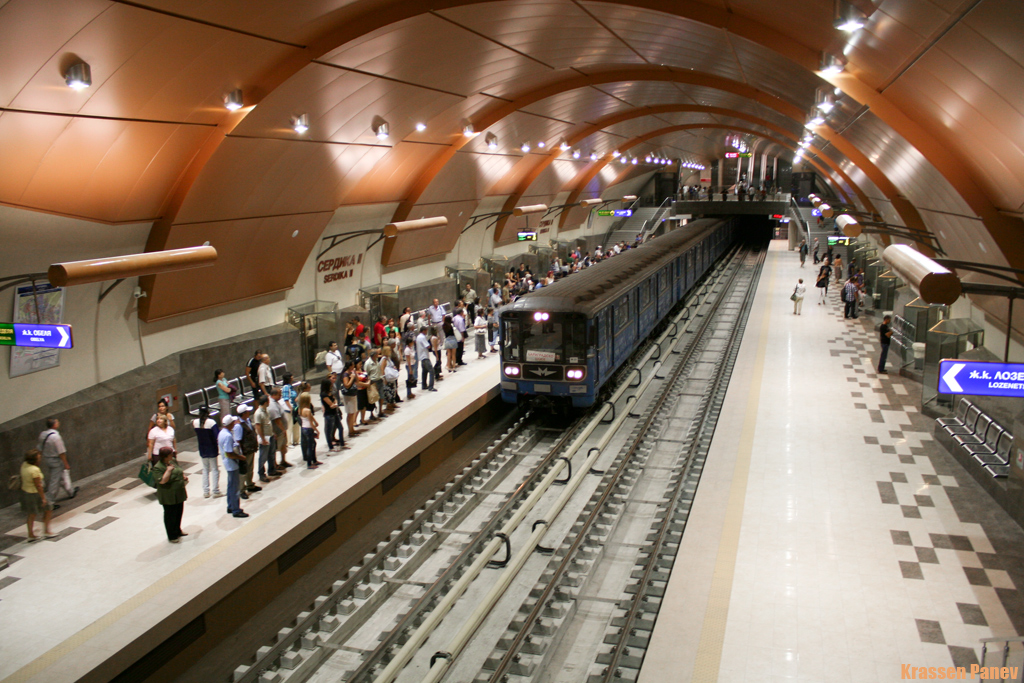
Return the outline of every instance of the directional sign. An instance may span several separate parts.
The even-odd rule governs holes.
[[[633,213],[631,209],[624,209],[620,210],[597,210],[597,216],[631,217]]]
[[[537,241],[537,233],[534,231],[518,231],[517,238],[518,236],[518,241]]]
[[[69,349],[73,347],[72,330],[71,325],[24,324],[16,323],[0,323],[0,345],[27,347]]]
[[[750,158],[753,154],[748,152],[743,153],[739,152],[727,152],[724,157],[728,159],[737,158]]]
[[[939,393],[1012,397],[1024,397],[1024,364],[958,360],[940,360],[938,389]]]

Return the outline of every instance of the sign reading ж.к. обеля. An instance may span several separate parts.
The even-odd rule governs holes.
[[[72,330],[71,325],[26,324],[12,323],[0,323],[0,345],[27,347],[69,349],[73,347]]]
[[[945,394],[981,395],[1011,397],[1024,397],[1024,364],[957,360],[940,360],[939,371],[938,392]]]

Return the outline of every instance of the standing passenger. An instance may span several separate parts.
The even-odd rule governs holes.
[[[236,416],[228,415],[222,418],[223,428],[218,436],[218,445],[224,467],[227,473],[227,513],[235,517],[242,518],[250,517],[240,508],[239,497],[240,478],[239,473],[239,461],[244,461],[245,457],[239,452],[232,432],[232,428],[237,420]]]
[[[892,333],[890,326],[891,319],[891,315],[885,315],[879,331],[880,335],[881,354],[877,370],[881,374],[887,374],[886,366],[886,362],[890,344]]]
[[[157,493],[158,501],[163,508],[165,530],[170,543],[179,543],[182,536],[189,535],[181,530],[181,521],[183,513],[183,505],[187,498],[186,486],[188,479],[176,460],[174,450],[170,448],[162,448],[159,452],[159,461],[153,468],[153,475],[157,482]]]
[[[26,454],[20,470],[21,481],[20,496],[21,510],[27,516],[28,542],[34,542],[39,540],[34,531],[34,523],[37,515],[43,514],[44,537],[49,538],[53,536],[50,527],[53,506],[47,499],[44,484],[44,478],[40,465],[42,461],[42,453],[37,449],[31,449]]]
[[[827,293],[829,281],[831,274],[831,270],[827,256],[823,261],[818,274],[816,282],[816,287],[819,288],[820,295],[819,300],[819,305],[827,303]]]
[[[196,435],[198,448],[202,464],[202,485],[204,497],[208,498],[212,495],[219,498],[222,494],[219,488],[219,468],[217,463],[218,453],[216,430],[216,422],[209,418],[209,408],[205,405],[200,407],[198,418],[193,421],[193,427]]]
[[[802,307],[806,291],[806,287],[802,278],[800,278],[794,289],[793,295],[794,307],[794,315],[801,315]]]
[[[317,429],[318,425],[313,414],[311,397],[307,391],[299,395],[298,404],[302,430],[301,448],[303,457],[308,469],[316,469],[320,463],[316,460],[315,451],[316,441],[319,435]]]
[[[426,334],[426,327],[421,327],[415,341],[416,349],[416,357],[421,369],[421,389],[425,391],[436,391],[434,388],[434,378],[433,365],[430,359],[430,352],[431,346]]]
[[[66,490],[69,499],[75,498],[80,488],[72,485],[70,475],[70,467],[62,437],[59,431],[60,423],[57,418],[49,418],[46,423],[47,427],[39,436],[39,444],[38,448],[42,454],[42,462],[46,466],[47,492],[46,497],[53,511],[61,507],[56,504],[56,497],[62,487]]]
[[[806,240],[801,240],[799,248],[800,266],[804,268],[808,250]]]

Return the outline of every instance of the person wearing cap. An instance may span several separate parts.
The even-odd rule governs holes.
[[[250,493],[259,492],[262,488],[254,484],[253,475],[256,469],[255,461],[259,450],[259,442],[251,420],[252,406],[242,403],[236,411],[239,419],[233,427],[232,434],[238,448],[246,462],[245,474],[240,474],[241,481],[240,485],[241,489],[239,495],[241,499],[248,499]],[[256,401],[264,404],[269,400],[266,395],[256,396]]]
[[[232,432],[238,418],[232,415],[226,415],[222,420],[223,429],[218,436],[218,446],[227,477],[227,512],[235,517],[248,517],[249,515],[241,510],[239,499],[240,478],[238,461],[246,459],[241,454]]]

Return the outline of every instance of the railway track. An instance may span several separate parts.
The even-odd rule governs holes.
[[[626,680],[642,661],[642,632],[654,625],[657,587],[667,579],[728,380],[762,258],[739,249],[718,264],[665,329],[622,373],[618,386],[601,406],[556,431],[544,425],[539,416],[528,411],[356,566],[341,571],[338,579],[235,672],[232,681],[278,683],[357,681],[520,680],[567,668],[584,676],[565,680]],[[606,627],[596,642],[606,641],[584,666],[580,649],[566,633],[595,633],[595,619],[582,619],[581,603],[604,605]],[[623,573],[621,559],[606,563],[608,544],[633,549],[632,569]],[[643,543],[626,542],[643,525],[650,527]],[[661,485],[660,503],[637,495]],[[660,451],[658,439],[677,453],[671,458]],[[682,439],[664,435],[676,433],[689,418]],[[690,418],[668,415],[683,410]],[[621,593],[617,600],[599,597]]]

